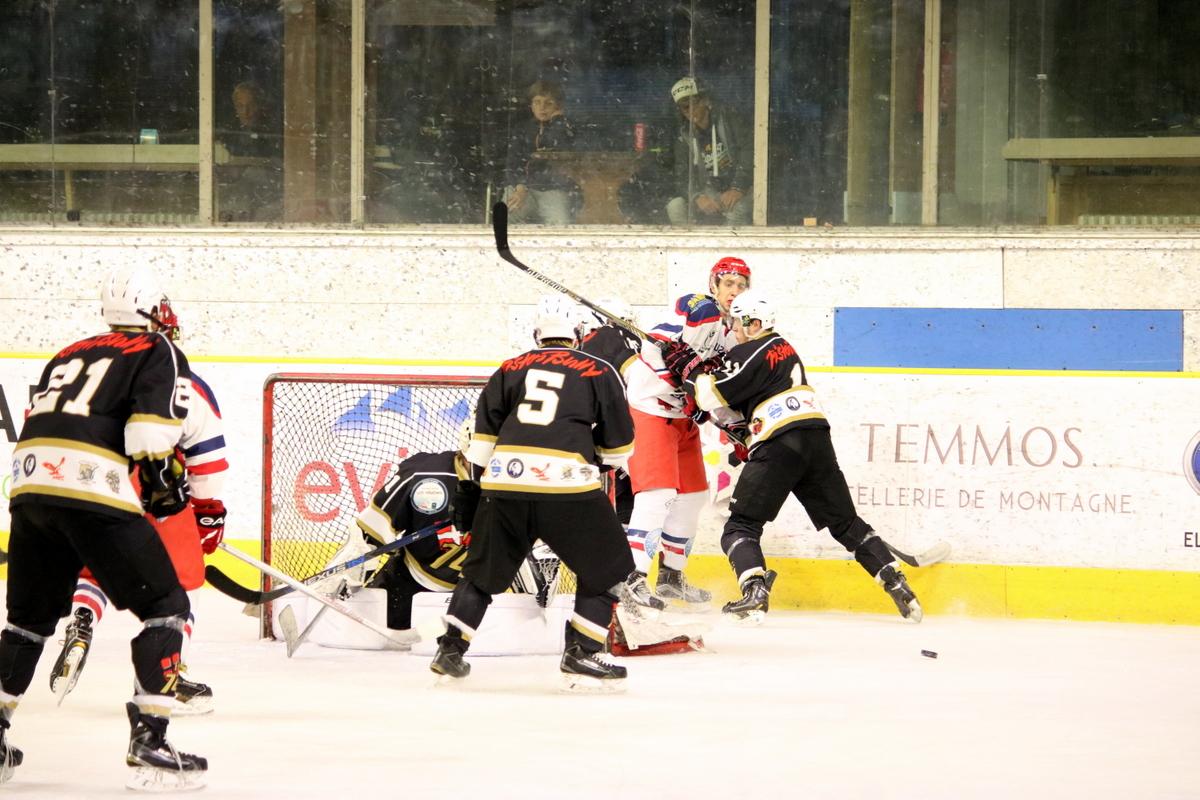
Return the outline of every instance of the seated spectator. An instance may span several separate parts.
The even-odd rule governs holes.
[[[234,160],[230,166],[222,166],[218,181],[219,191],[218,218],[222,221],[279,221],[282,214],[282,158],[281,137],[270,121],[262,89],[253,82],[243,82],[234,87],[231,97],[238,129],[222,131],[218,138]]]
[[[684,120],[675,154],[675,196],[667,205],[667,214],[673,225],[706,224],[750,225],[752,219],[753,140],[750,126],[736,115],[717,104],[708,92],[701,88],[694,77],[685,77],[676,82],[671,90],[672,98]]]
[[[509,207],[510,219],[515,222],[538,222],[549,225],[567,225],[572,223],[581,203],[581,193],[576,183],[558,170],[551,161],[538,159],[536,154],[551,151],[568,151],[574,148],[575,131],[564,115],[565,96],[561,85],[555,81],[538,80],[528,88],[531,117],[516,125],[510,140],[506,165],[504,198]]]

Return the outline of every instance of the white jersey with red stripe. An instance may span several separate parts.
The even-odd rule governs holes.
[[[625,374],[629,406],[643,412],[665,418],[683,418],[687,397],[665,365],[660,344],[664,342],[682,341],[691,346],[703,360],[719,353],[725,342],[726,330],[717,304],[710,296],[702,294],[690,294],[680,297],[674,304],[674,319],[657,325],[648,332],[648,339],[643,343],[639,359],[630,364]]]
[[[183,423],[183,431],[179,445],[182,452],[192,496],[199,499],[210,499],[219,496],[228,470],[222,417],[215,395],[209,385],[193,372],[191,378],[193,390],[188,414]]]

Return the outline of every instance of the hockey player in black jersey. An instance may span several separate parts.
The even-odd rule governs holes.
[[[546,542],[578,578],[574,614],[566,626],[565,647],[560,667],[570,688],[614,688],[627,672],[602,655],[615,600],[634,601],[621,587],[634,565],[621,527],[600,486],[601,467],[620,467],[632,452],[633,427],[620,379],[612,365],[575,349],[577,317],[574,306],[560,297],[547,297],[540,303],[534,326],[538,348],[505,361],[489,381],[479,399],[468,459],[483,469],[477,515],[469,508],[473,482],[460,482],[455,515],[458,528],[472,531],[472,541],[446,615],[447,628],[430,669],[453,678],[466,677],[471,667],[462,659],[494,595],[506,589],[538,538]]]
[[[147,268],[118,268],[101,286],[102,313],[111,331],[68,345],[49,361],[36,388],[12,459],[10,559],[7,586],[7,623],[0,637],[0,781],[8,779],[23,756],[7,739],[12,715],[31,681],[46,642],[53,635],[58,619],[68,613],[80,568],[87,566],[116,607],[130,609],[145,625],[131,645],[135,676],[133,701],[125,705],[132,728],[126,762],[134,768],[129,787],[145,789],[191,788],[202,784],[206,759],[174,750],[165,737],[177,680],[183,632],[190,606],[161,538],[142,512],[163,518],[187,509],[188,487],[175,452],[186,413],[189,370],[186,358],[168,337],[156,331],[156,321],[171,309]],[[136,492],[130,474],[136,466],[142,491]]]
[[[774,520],[790,492],[800,501],[817,531],[828,527],[832,535],[885,590],[905,618],[919,623],[923,610],[886,545],[856,511],[831,441],[830,427],[812,387],[808,385],[804,366],[792,346],[774,331],[775,311],[765,295],[752,289],[736,297],[730,307],[737,344],[718,369],[706,373],[695,355],[673,354],[669,366],[680,378],[699,408],[710,411],[726,405],[748,420],[748,459],[735,486],[721,542],[744,596],[726,605],[723,610],[739,618],[761,619],[768,609],[769,595],[776,573],[766,568],[760,542],[765,523]]]
[[[466,455],[474,420],[467,420],[460,430],[459,450],[436,453],[416,453],[399,464],[395,472],[374,496],[371,504],[356,517],[357,526],[370,544],[358,549],[358,542],[352,542],[333,559],[333,563],[342,563],[373,547],[393,541],[400,536],[438,524],[444,525],[434,536],[421,539],[393,554],[384,567],[376,572],[369,585],[383,587],[387,593],[387,628],[399,630],[411,628],[412,597],[418,592],[451,592],[457,584],[462,564],[466,557],[468,540],[451,523],[451,502],[456,494],[459,481],[470,477]]]

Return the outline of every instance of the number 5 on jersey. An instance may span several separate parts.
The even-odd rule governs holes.
[[[564,386],[565,374],[532,369],[526,373],[524,392],[525,400],[517,408],[517,419],[524,424],[543,426],[549,425],[555,418],[559,402],[558,390]]]

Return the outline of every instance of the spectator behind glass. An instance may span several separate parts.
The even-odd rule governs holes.
[[[282,183],[281,138],[268,112],[263,89],[253,82],[241,82],[233,88],[231,99],[237,122],[237,129],[222,131],[219,139],[232,158],[230,165],[223,165],[218,180],[218,218],[222,221],[278,221],[282,214]]]
[[[538,222],[549,225],[568,225],[573,222],[581,200],[579,188],[571,179],[558,171],[552,161],[539,159],[535,154],[551,151],[568,151],[574,148],[575,131],[564,115],[565,94],[561,85],[555,81],[538,80],[529,87],[531,118],[515,125],[509,144],[505,173],[505,200],[509,208],[511,220],[517,222]]]
[[[671,96],[684,120],[675,157],[676,196],[667,203],[668,217],[673,225],[684,225],[690,223],[707,224],[750,225],[752,218],[753,147],[752,131],[745,121],[716,103],[709,93],[700,87],[694,77],[685,77],[676,82],[671,90]]]

